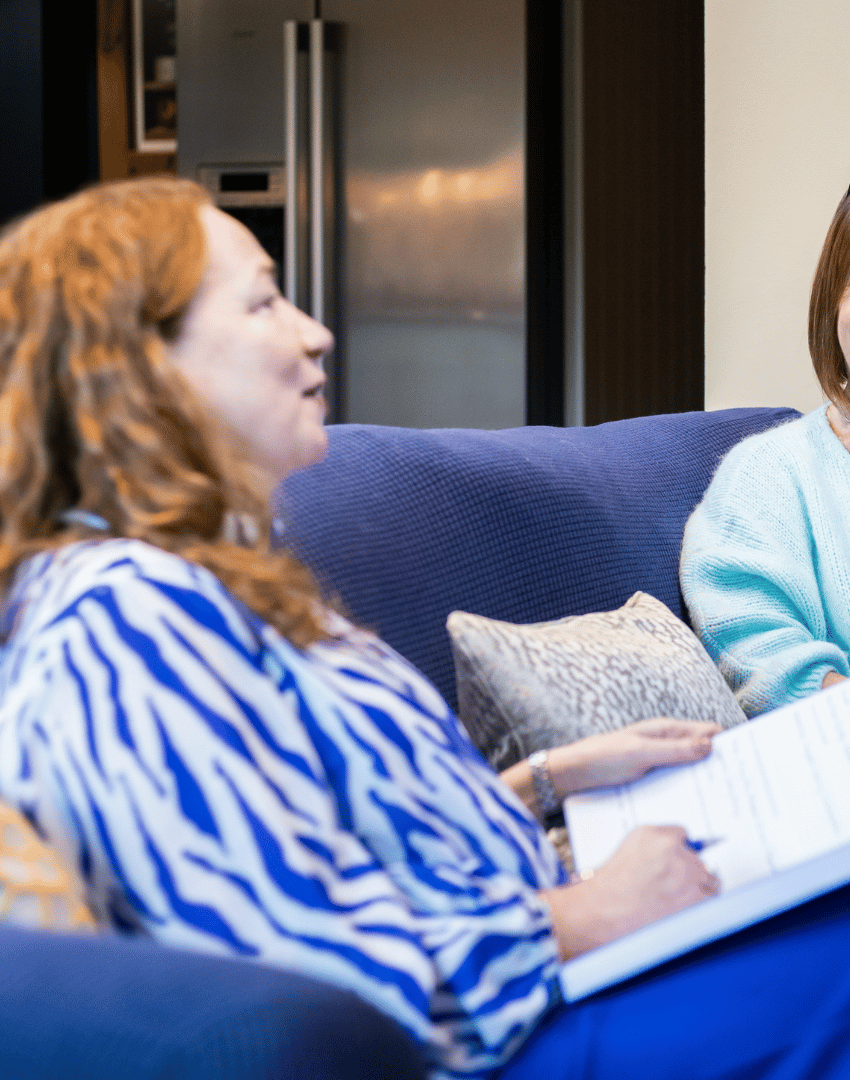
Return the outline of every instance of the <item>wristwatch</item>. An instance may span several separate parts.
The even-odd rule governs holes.
[[[547,819],[561,810],[561,801],[555,793],[548,767],[548,750],[543,749],[533,752],[527,759],[531,771],[536,800],[542,818]]]

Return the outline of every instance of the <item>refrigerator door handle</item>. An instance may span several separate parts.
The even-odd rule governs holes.
[[[310,188],[310,314],[319,322],[324,322],[325,299],[324,294],[324,27],[322,19],[312,19],[310,23],[309,52],[310,86],[311,163]]]
[[[298,306],[298,275],[297,258],[298,254],[297,215],[298,164],[297,157],[297,52],[298,22],[287,19],[283,27],[284,77],[284,136],[285,190],[283,256],[283,276],[284,296],[294,305]]]

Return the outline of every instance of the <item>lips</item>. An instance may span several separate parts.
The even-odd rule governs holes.
[[[304,391],[302,395],[306,398],[313,398],[320,395],[325,384],[322,382]]]

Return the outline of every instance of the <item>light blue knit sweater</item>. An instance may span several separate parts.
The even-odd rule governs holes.
[[[746,714],[752,716],[816,692],[829,669],[850,676],[850,454],[831,430],[824,406],[801,418],[744,440],[727,454],[686,528],[680,567],[683,594],[696,632],[730,684]]]

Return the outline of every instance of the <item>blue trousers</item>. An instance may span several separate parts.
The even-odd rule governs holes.
[[[553,1010],[499,1076],[499,1080],[744,1080],[850,1080],[850,885],[591,998]]]

